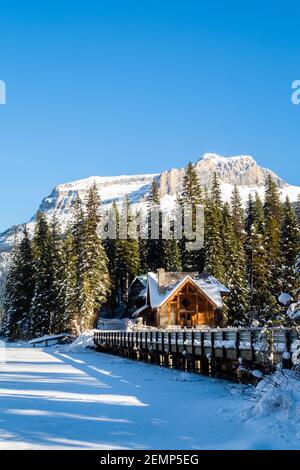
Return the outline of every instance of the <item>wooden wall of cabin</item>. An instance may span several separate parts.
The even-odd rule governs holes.
[[[174,294],[167,303],[160,307],[158,314],[158,321],[157,326],[165,329],[168,325],[191,326],[199,326],[204,325],[215,326],[215,309],[212,303],[191,284],[187,283],[182,289]]]

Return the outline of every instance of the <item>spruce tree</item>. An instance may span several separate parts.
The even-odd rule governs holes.
[[[69,323],[66,319],[65,305],[66,289],[66,275],[65,270],[66,266],[65,253],[60,230],[56,217],[54,215],[50,229],[50,248],[52,251],[51,258],[52,256],[53,284],[53,310],[51,316],[51,322],[50,329],[52,334],[57,334],[68,330],[70,327]]]
[[[232,217],[234,229],[236,236],[240,238],[241,240],[245,241],[245,217],[243,208],[240,194],[238,189],[236,185],[235,184],[233,191],[231,199],[231,207]]]
[[[254,199],[249,195],[246,213],[246,228],[247,236],[246,243],[247,271],[250,288],[250,307],[252,318],[259,320],[261,324],[272,321],[276,317],[277,311],[276,299],[273,293],[272,284],[272,274],[269,262],[269,258],[266,245],[266,231],[264,206],[257,192]]]
[[[270,282],[270,276],[268,260],[268,254],[265,247],[264,235],[261,230],[257,221],[254,221],[251,227],[251,234],[248,243],[248,252],[251,260],[249,273],[250,285],[250,305],[253,319],[258,319],[261,324],[264,324],[271,321],[276,317],[277,311],[277,304],[276,299],[272,293]]]
[[[162,219],[160,207],[160,200],[159,187],[157,181],[154,179],[151,186],[149,194],[147,203],[148,219],[148,238],[146,244],[147,259],[146,263],[150,271],[155,271],[163,266],[164,251],[163,247],[162,234]],[[155,234],[156,238],[153,238]]]
[[[79,295],[80,291],[79,286],[79,268],[77,252],[77,248],[72,228],[72,226],[69,226],[66,231],[62,244],[63,260],[63,270],[64,282],[62,288],[62,293],[64,300],[64,308],[60,323],[62,330],[67,330],[69,329],[77,334],[80,334],[80,310]]]
[[[280,236],[282,212],[278,188],[274,180],[271,175],[268,175],[266,182],[264,211],[265,217],[265,243],[270,273],[270,281],[272,293],[277,297],[280,293],[280,288],[278,276],[280,268]]]
[[[53,249],[51,235],[51,231],[45,216],[41,211],[38,211],[36,218],[35,230],[33,240],[33,250],[35,262],[35,288],[30,313],[30,328],[32,337],[40,337],[51,333],[52,320],[55,309],[56,303],[54,283]]]
[[[221,193],[218,180],[215,173],[213,181],[210,197],[206,204],[205,211],[205,272],[213,275],[222,282],[225,282],[225,256],[223,244],[223,236],[224,230],[223,225],[222,208]]]
[[[297,261],[300,257],[300,248],[299,239],[300,233],[296,215],[288,197],[287,196],[283,210],[283,220],[281,232],[281,241],[280,246],[281,260],[280,285],[281,291],[292,295],[297,287],[299,287],[299,273],[296,272],[296,265]]]
[[[108,268],[108,260],[101,239],[98,234],[98,226],[100,222],[99,210],[100,201],[95,183],[89,190],[86,203],[83,230],[78,226],[79,232],[82,230],[82,242],[79,235],[78,257],[79,267],[79,292],[80,314],[80,323],[81,329],[86,329],[94,326],[101,306],[107,301],[109,295],[110,283]]]
[[[117,275],[119,280],[122,297],[126,306],[128,302],[128,288],[130,283],[138,273],[140,268],[139,249],[139,245],[136,234],[133,234],[130,229],[130,225],[133,221],[133,217],[131,210],[130,202],[128,196],[126,196],[124,202],[120,218],[124,224],[125,230],[121,238],[121,233],[117,243]]]
[[[196,207],[203,204],[202,192],[198,177],[194,166],[190,161],[185,169],[185,173],[183,179],[183,189],[180,198],[180,202],[182,206],[183,216],[186,220],[190,216],[192,223],[192,230],[194,231],[197,229],[196,224]],[[189,272],[198,271],[202,272],[204,268],[204,249],[192,250],[188,250],[186,245],[189,241],[185,233],[183,233],[183,237],[181,241],[181,261],[183,270]]]
[[[26,225],[24,225],[21,242],[19,244],[16,241],[8,274],[5,295],[5,315],[3,327],[4,334],[12,339],[27,339],[29,336],[29,315],[34,289],[34,266],[32,249]]]
[[[120,218],[119,211],[115,202],[113,202],[112,206],[109,213],[110,222],[115,228],[115,238],[108,236],[103,242],[103,243],[108,261],[108,268],[111,284],[110,295],[108,303],[108,307],[112,315],[115,309],[118,305],[120,301],[119,297],[119,293],[120,285],[119,287],[118,268],[118,249],[119,227]]]
[[[229,204],[225,204],[223,210],[223,245],[225,256],[225,276],[226,286],[231,290],[226,300],[228,323],[232,325],[243,325],[247,324],[248,319],[246,315],[248,310],[249,298],[249,288],[246,277],[246,263],[243,243],[241,238],[236,231],[236,220],[230,212]]]
[[[167,271],[174,272],[178,272],[182,270],[182,266],[181,262],[179,241],[175,239],[174,234],[174,223],[171,223],[170,232],[170,239],[163,240],[163,256],[162,267]]]

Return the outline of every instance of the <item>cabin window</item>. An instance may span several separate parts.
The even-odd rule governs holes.
[[[182,305],[187,311],[190,305],[190,301],[186,298],[184,298],[181,302]]]

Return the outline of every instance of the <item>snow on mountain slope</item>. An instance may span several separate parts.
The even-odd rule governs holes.
[[[58,185],[41,203],[40,208],[50,219],[54,214],[63,226],[69,221],[72,215],[72,208],[77,193],[84,199],[90,186],[96,183],[104,208],[108,208],[114,200],[119,205],[127,193],[135,208],[145,207],[147,197],[152,182],[155,177],[159,183],[163,208],[170,208],[174,204],[177,195],[181,192],[184,172],[184,168],[178,169],[174,168],[159,174],[151,174],[127,176],[116,176],[104,177],[96,176],[68,183]],[[249,193],[258,193],[263,196],[266,176],[270,173],[277,182],[283,200],[288,194],[291,200],[295,201],[300,193],[300,187],[288,185],[278,176],[270,170],[260,167],[252,157],[247,155],[226,157],[211,153],[206,153],[196,162],[195,167],[202,187],[210,187],[214,171],[220,179],[223,199],[229,201],[235,183],[239,188],[242,197],[245,202]],[[7,261],[7,254],[12,247],[15,235],[15,230],[20,231],[21,226],[11,228],[0,235],[0,272],[3,265],[1,259]],[[29,223],[29,231],[32,232],[34,227],[34,216]]]

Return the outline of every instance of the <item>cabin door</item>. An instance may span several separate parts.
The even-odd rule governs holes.
[[[181,298],[180,307],[180,321],[181,327],[191,327],[195,326],[196,310],[196,306],[193,298],[187,297],[189,296],[185,296]]]

